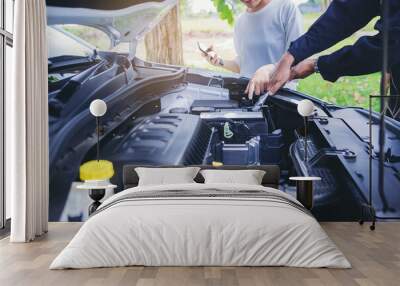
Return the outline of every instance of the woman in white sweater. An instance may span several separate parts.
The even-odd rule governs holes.
[[[267,65],[272,69],[272,64],[276,63],[290,46],[290,43],[300,37],[302,33],[302,17],[300,12],[293,0],[241,0],[247,7],[246,11],[241,14],[236,21],[234,31],[234,44],[237,57],[234,59],[226,59],[219,56],[212,46],[208,48],[208,56],[206,57],[210,64],[217,66],[221,66],[230,71],[240,74],[245,77],[251,78],[260,67]],[[253,90],[256,95],[260,94],[261,90]]]

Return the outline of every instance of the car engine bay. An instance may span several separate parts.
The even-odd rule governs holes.
[[[49,103],[51,142],[50,198],[53,210],[50,215],[52,220],[58,220],[66,205],[69,189],[73,181],[79,181],[77,170],[81,164],[96,157],[95,122],[87,109],[92,99],[99,98],[107,102],[109,110],[101,121],[101,136],[100,149],[102,158],[113,162],[116,175],[111,181],[119,186],[118,191],[122,191],[122,169],[125,164],[162,165],[197,165],[219,163],[226,165],[279,165],[282,172],[280,190],[293,193],[294,185],[288,178],[293,175],[321,176],[323,180],[315,185],[315,206],[312,213],[320,220],[353,220],[361,215],[368,191],[368,157],[367,142],[361,133],[368,120],[368,115],[364,110],[340,108],[291,90],[282,90],[275,96],[262,95],[250,101],[244,92],[249,79],[186,68],[147,63],[135,58],[129,63],[119,57],[103,56],[106,60],[94,63],[89,68],[71,77],[63,83],[49,83]],[[304,98],[314,101],[316,108],[308,123],[309,164],[304,163],[304,120],[297,112],[297,103]],[[400,216],[400,193],[389,191],[385,195],[398,202],[398,206],[385,206],[381,196],[374,197],[379,216]],[[393,160],[388,168],[388,187],[400,185],[400,160]],[[400,146],[393,140],[390,150],[391,158],[400,158]],[[394,121],[388,138],[398,138],[400,130]],[[346,123],[346,118],[356,119],[359,124],[353,127]],[[338,119],[333,115],[338,112],[343,112]]]

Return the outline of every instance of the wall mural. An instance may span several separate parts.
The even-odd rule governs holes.
[[[81,179],[93,179],[93,167],[89,164],[99,158],[109,169],[101,175],[110,179],[110,187],[106,192],[106,197],[123,190],[122,169],[125,164],[159,165],[279,165],[282,171],[280,190],[295,194],[295,186],[289,176],[318,176],[323,179],[315,184],[313,213],[321,220],[358,220],[368,202],[369,179],[368,124],[368,110],[333,106],[313,97],[286,90],[273,97],[265,95],[249,100],[244,93],[249,80],[238,76],[147,62],[134,56],[137,42],[176,2],[167,0],[158,2],[133,1],[131,6],[112,6],[111,1],[48,1],[49,81],[50,181],[50,221],[81,221],[87,218],[87,208],[92,202],[86,190],[80,190]],[[373,193],[373,203],[379,218],[400,217],[400,143],[400,125],[395,120],[387,119],[387,161],[385,167],[385,190],[383,194]],[[308,132],[305,140],[305,121],[297,109],[298,103],[305,99],[312,101],[315,107],[306,121]],[[373,145],[378,141],[378,116],[373,116]],[[378,157],[373,156],[373,188],[377,183]],[[85,40],[88,36],[101,38],[101,48],[97,48]],[[97,98],[106,104],[103,111],[100,105],[89,107]],[[307,157],[304,146],[308,146]]]

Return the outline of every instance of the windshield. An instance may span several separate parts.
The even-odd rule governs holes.
[[[48,26],[47,29],[48,53],[48,57],[49,59],[61,56],[76,56],[85,57],[92,56],[96,47],[94,47],[64,30],[58,26]]]

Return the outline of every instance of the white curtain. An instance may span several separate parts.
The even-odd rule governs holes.
[[[46,7],[45,0],[19,0],[15,2],[14,42],[13,55],[14,59],[13,82],[13,93],[6,98],[6,187],[11,191],[11,233],[10,242],[27,242],[32,240],[46,232],[48,228],[48,190],[49,186],[48,171],[48,99],[47,77],[48,73],[47,66]]]

